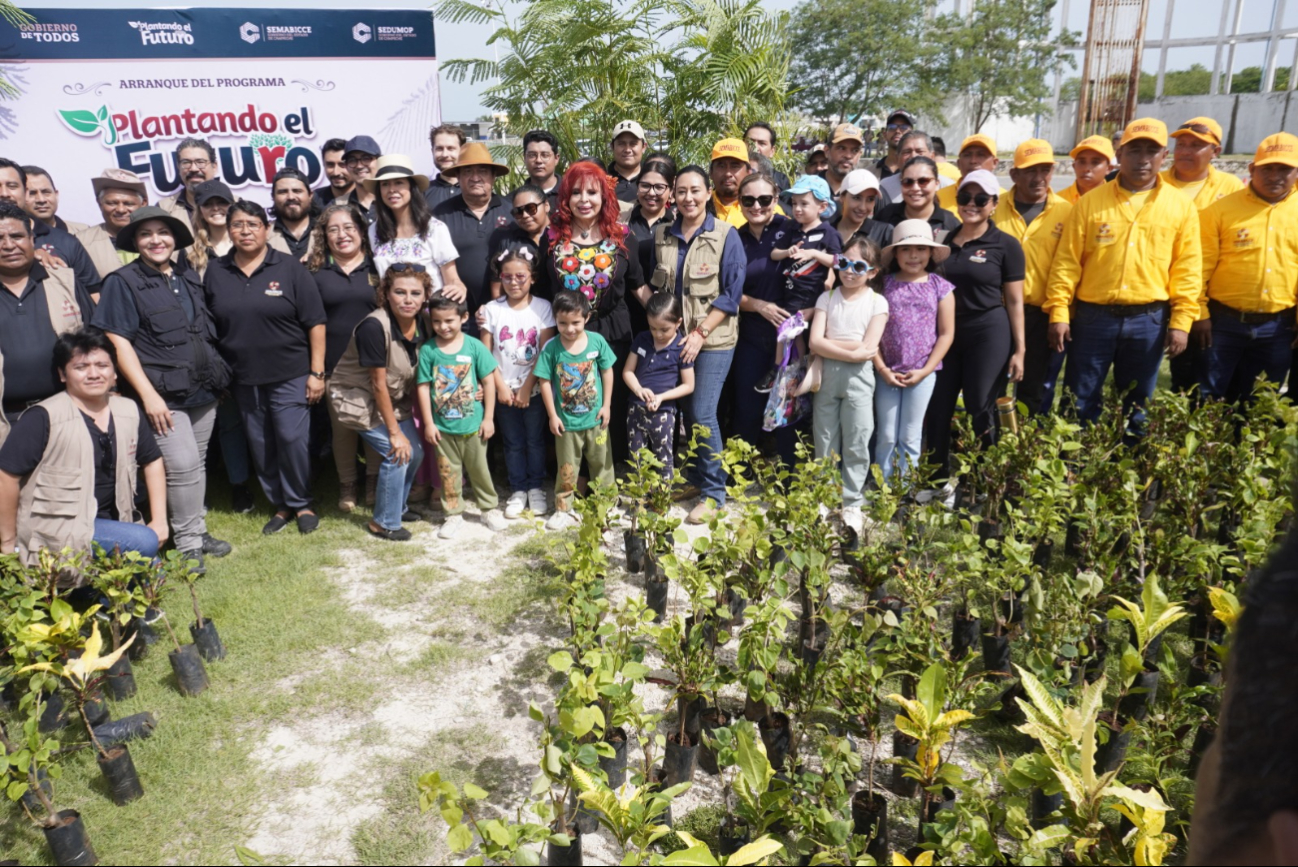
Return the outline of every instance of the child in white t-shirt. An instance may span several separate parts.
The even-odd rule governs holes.
[[[888,303],[872,284],[878,284],[880,252],[876,243],[859,232],[847,242],[835,265],[840,285],[818,297],[811,326],[810,351],[823,360],[820,386],[813,399],[813,435],[817,459],[836,454],[841,462],[844,525],[859,534],[862,528],[861,509],[870,462],[869,445],[874,425],[874,366],[872,361],[887,321]]]
[[[531,296],[537,263],[533,253],[525,247],[520,249],[506,249],[492,262],[493,278],[499,280],[504,295],[482,306],[483,321],[480,336],[497,361],[495,426],[502,438],[509,483],[513,491],[504,510],[505,518],[518,518],[529,508],[537,517],[547,512],[544,490],[547,414],[541,400],[533,400],[540,392],[532,372],[541,347],[557,333],[549,301]]]

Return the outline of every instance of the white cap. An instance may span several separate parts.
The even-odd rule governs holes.
[[[642,141],[646,141],[646,139],[643,127],[636,121],[628,119],[620,122],[614,127],[610,141],[615,141],[622,133],[631,133],[638,139]]]
[[[840,186],[840,192],[857,195],[867,190],[880,190],[880,183],[877,177],[870,171],[866,169],[855,169],[846,174]]]

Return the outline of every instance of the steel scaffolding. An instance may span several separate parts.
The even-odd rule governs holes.
[[[1134,117],[1138,94],[1144,36],[1148,11],[1148,0],[1092,0],[1088,25],[1077,118],[1076,141],[1094,134],[1110,134],[1115,130],[1123,127]]]

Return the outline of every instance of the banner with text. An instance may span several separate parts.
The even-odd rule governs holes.
[[[35,22],[16,27],[0,20],[0,70],[18,94],[0,102],[0,156],[48,169],[61,195],[59,213],[67,219],[99,223],[90,177],[116,166],[138,173],[150,188],[152,201],[181,189],[175,145],[187,137],[206,139],[217,150],[218,176],[242,197],[270,204],[269,182],[277,169],[291,165],[308,175],[313,188],[325,184],[319,148],[326,140],[364,134],[374,137],[385,152],[409,154],[418,170],[433,173],[427,132],[440,122],[440,100],[432,16],[428,12],[386,10],[196,9],[35,9]]]

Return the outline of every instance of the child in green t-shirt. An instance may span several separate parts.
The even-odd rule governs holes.
[[[541,351],[532,376],[541,381],[541,396],[550,420],[550,428],[555,437],[559,471],[556,486],[556,511],[547,522],[547,529],[560,530],[575,526],[577,521],[571,511],[579,467],[584,456],[594,480],[606,485],[614,484],[612,455],[607,433],[616,356],[602,335],[584,330],[592,311],[590,303],[581,291],[560,290],[551,304],[558,333]],[[553,384],[557,380],[557,393]]]
[[[495,386],[493,374],[498,364],[482,342],[461,332],[468,317],[467,306],[438,292],[431,297],[428,305],[434,339],[423,344],[420,350],[417,378],[419,403],[425,439],[436,448],[442,485],[442,506],[447,516],[439,532],[439,538],[452,539],[463,524],[462,480],[467,471],[473,494],[489,529],[499,532],[508,526],[500,509],[487,460],[487,441],[494,432]],[[482,402],[474,399],[480,385],[483,393]]]

